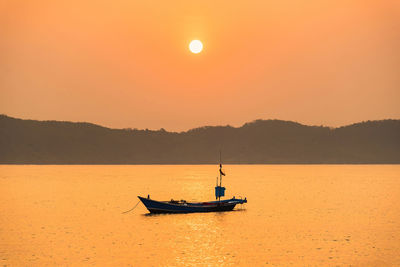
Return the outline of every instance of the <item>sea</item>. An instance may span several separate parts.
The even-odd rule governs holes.
[[[225,175],[221,184],[226,187],[226,197],[247,198],[247,204],[237,206],[232,212],[151,215],[136,196],[143,196],[158,200],[215,201],[214,188],[219,171],[217,165],[0,165],[0,266],[251,266],[400,266],[400,165],[223,165]]]

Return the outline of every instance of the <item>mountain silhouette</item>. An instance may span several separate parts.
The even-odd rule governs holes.
[[[318,126],[307,126],[295,122],[278,120],[256,120],[240,127],[222,126],[210,126],[192,129],[184,132],[170,132],[163,130],[112,129],[89,123],[79,123],[56,121],[23,120],[0,115],[0,163],[5,164],[206,164],[219,162],[219,149],[223,150],[223,163],[250,164],[351,164],[396,164],[400,163],[400,120],[367,121],[337,128]]]

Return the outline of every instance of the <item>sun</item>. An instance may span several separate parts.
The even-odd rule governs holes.
[[[189,50],[193,53],[197,54],[201,52],[203,48],[203,44],[202,43],[200,40],[192,40],[189,45]]]

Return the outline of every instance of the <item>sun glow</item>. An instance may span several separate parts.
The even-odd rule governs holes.
[[[189,48],[191,52],[197,54],[201,52],[203,48],[203,45],[201,41],[197,40],[192,40],[189,45]]]

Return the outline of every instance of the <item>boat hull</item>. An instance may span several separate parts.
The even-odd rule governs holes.
[[[247,200],[237,199],[231,199],[227,200],[206,202],[196,203],[176,203],[164,201],[156,201],[151,199],[138,196],[138,197],[149,211],[151,213],[184,213],[207,212],[213,212],[232,211],[237,204],[242,204],[247,202]]]

